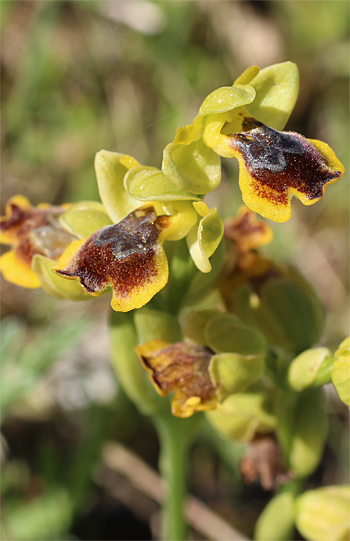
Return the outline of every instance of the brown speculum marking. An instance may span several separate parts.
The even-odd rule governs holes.
[[[152,206],[145,209],[139,209],[131,213],[117,224],[103,228],[92,235],[79,250],[68,267],[55,271],[59,274],[79,278],[81,283],[89,293],[99,293],[109,285],[112,285],[117,295],[126,296],[134,289],[143,286],[154,279],[158,272],[155,259],[156,254],[160,247],[157,242],[168,221],[166,216],[157,216]]]
[[[319,199],[323,194],[323,186],[329,182],[341,176],[341,171],[332,171],[321,153],[309,142],[299,134],[292,132],[281,132],[273,129],[249,117],[243,124],[243,131],[239,133],[234,133],[230,135],[232,146],[241,153],[249,173],[258,183],[255,187],[260,196],[272,199],[270,190],[264,191],[263,186],[278,193],[274,198],[278,202],[284,203],[288,201],[287,192],[289,188],[293,188],[306,195],[308,199]]]
[[[215,393],[215,388],[211,381],[208,370],[210,361],[213,355],[212,351],[205,347],[200,345],[180,342],[166,347],[149,355],[142,355],[142,362],[151,374],[152,379],[163,396],[174,391],[179,391],[184,402],[191,397],[200,397],[202,402],[206,402],[212,398]]]
[[[26,208],[22,208],[13,203],[10,206],[10,215],[6,218],[2,219],[0,223],[0,230],[6,232],[12,230],[14,237],[14,246],[16,253],[21,259],[30,264],[34,255],[40,254],[55,260],[59,257],[70,243],[78,238],[68,232],[60,225],[59,218],[65,210],[57,206],[53,206],[46,209]]]

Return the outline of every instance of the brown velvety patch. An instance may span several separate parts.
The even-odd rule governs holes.
[[[249,445],[240,465],[245,484],[250,484],[259,478],[262,488],[266,490],[274,490],[281,484],[291,480],[294,476],[293,472],[287,470],[284,466],[282,452],[274,437],[261,435],[255,438]]]
[[[225,238],[235,243],[239,252],[243,253],[268,243],[272,240],[272,231],[266,222],[257,219],[256,214],[246,207],[241,207],[236,217],[225,222]]]
[[[117,224],[105,227],[93,234],[84,244],[73,258],[68,267],[54,271],[60,275],[78,278],[86,290],[90,293],[99,293],[109,285],[113,285],[113,289],[118,296],[127,297],[132,290],[143,287],[156,278],[158,272],[155,257],[161,247],[157,243],[162,232],[167,227],[168,221],[167,216],[157,216],[153,207],[137,209]]]
[[[325,159],[317,149],[301,135],[293,132],[279,132],[249,117],[243,124],[243,132],[230,135],[232,146],[241,153],[250,175],[256,182],[253,187],[260,197],[271,199],[276,203],[288,204],[288,189],[293,188],[306,195],[309,200],[322,198],[324,185],[331,181],[340,177],[342,173],[341,171],[332,171]]]
[[[164,341],[152,341],[144,345],[138,346],[136,350],[154,385],[158,392],[163,396],[175,391],[172,407],[173,414],[184,418],[198,410],[211,409],[216,406],[217,400],[214,387],[209,376],[208,368],[213,352],[204,346],[183,342],[164,346]]]
[[[14,236],[14,248],[17,255],[24,261],[29,264],[35,254],[40,254],[55,260],[59,257],[70,243],[77,238],[62,228],[59,222],[59,216],[66,210],[58,206],[54,206],[43,209],[31,208],[22,208],[14,203],[10,204],[10,214],[1,220],[0,225],[0,230],[4,232],[11,232]]]

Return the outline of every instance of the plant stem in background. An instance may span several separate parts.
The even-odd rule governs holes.
[[[170,414],[160,415],[155,418],[155,422],[160,442],[160,451],[159,468],[166,485],[163,510],[162,525],[163,533],[162,538],[166,541],[179,541],[186,540],[188,527],[185,521],[184,514],[184,507],[187,495],[188,463],[188,455],[189,447],[195,432],[195,427],[198,423],[197,416],[186,420],[173,417]]]

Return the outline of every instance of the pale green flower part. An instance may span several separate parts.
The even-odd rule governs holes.
[[[163,154],[162,170],[180,190],[184,190],[196,194],[205,194],[213,190],[218,187],[221,181],[221,161],[219,155],[205,145],[203,141],[199,139],[186,144],[179,144],[171,143],[165,147]]]
[[[350,408],[350,336],[342,342],[337,350],[334,355],[335,359],[331,375],[333,384],[338,394],[340,399]]]
[[[216,208],[210,210],[204,202],[194,202],[193,206],[198,215],[197,220],[197,224],[192,227],[186,238],[190,253],[193,260],[199,270],[204,273],[210,272],[212,268],[209,259],[213,254],[217,248],[224,234],[224,226],[221,218]]]
[[[307,491],[296,499],[296,525],[300,533],[309,541],[348,541],[350,534],[350,485],[341,485],[339,486],[330,486]]]
[[[174,182],[166,175],[162,171],[155,167],[145,166],[137,166],[132,169],[125,175],[124,184],[126,192],[133,198],[140,202],[153,201],[165,201],[193,200],[200,199],[188,190],[186,191],[178,188]]]
[[[322,347],[324,348],[316,348],[307,350],[302,353],[293,360],[289,368],[288,375],[288,382],[293,389],[297,391],[301,391],[313,385],[327,383],[329,380],[329,373],[333,363],[333,359],[329,349]],[[326,377],[325,381],[321,381],[324,373]]]
[[[85,238],[90,236],[98,230],[106,226],[112,225],[112,221],[108,215],[105,208],[101,203],[93,201],[82,201],[84,202],[73,203],[60,217],[60,223],[65,229],[79,238]]]
[[[124,188],[124,175],[132,168],[139,166],[138,162],[130,156],[120,153],[101,150],[96,154],[95,161],[95,168],[100,197],[105,208],[113,223],[117,223],[141,205],[142,203],[132,198]]]

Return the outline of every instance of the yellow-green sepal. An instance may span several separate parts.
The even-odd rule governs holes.
[[[120,153],[102,150],[96,154],[95,161],[95,168],[99,192],[102,202],[113,223],[117,223],[134,210],[140,206],[140,202],[132,198],[125,189],[123,183],[125,174],[134,167],[139,166],[138,162],[130,156]]]
[[[295,391],[301,391],[311,386],[322,385],[330,381],[332,367],[334,360],[330,352],[326,347],[308,349],[296,357],[289,366],[288,375],[288,383]]]
[[[286,124],[295,105],[299,89],[299,75],[297,66],[292,62],[285,62],[270,66],[261,70],[248,84],[257,92],[254,101],[246,104],[246,108],[252,116],[261,122],[277,130],[282,130]]]
[[[254,535],[254,539],[257,541],[290,541],[295,520],[294,497],[290,492],[284,492],[274,496],[269,502],[260,515],[255,528]]]
[[[333,365],[331,377],[332,377],[332,382],[337,392],[340,399],[350,408],[350,336],[342,342],[337,350],[334,355],[335,360]]]
[[[157,168],[148,166],[139,166],[130,170],[126,175],[124,179],[124,185],[126,190],[131,197],[140,201],[165,201],[188,200],[195,200],[200,199],[192,193],[180,189],[161,171]]]
[[[204,202],[194,202],[193,205],[197,212],[200,218],[198,225],[195,225],[189,232],[187,236],[187,242],[191,256],[195,264],[200,271],[206,273],[210,272],[212,268],[209,259],[213,254],[218,246],[223,236],[224,230],[224,226],[221,218],[216,208],[210,210]]]
[[[222,353],[213,356],[210,362],[209,369],[209,373],[212,381],[216,389],[216,393],[220,401],[232,394],[244,392],[247,389],[260,378],[264,371],[265,365],[264,357],[257,355],[241,355],[234,353]]]
[[[52,272],[52,268],[56,265],[57,262],[39,254],[35,254],[32,260],[32,268],[37,275],[44,290],[53,297],[59,300],[67,300],[67,299],[75,301],[91,299],[92,298],[82,287],[82,286],[75,281],[63,278]]]
[[[66,230],[80,238],[87,238],[101,228],[112,224],[111,220],[102,204],[94,201],[86,201],[73,204],[60,217],[60,223]]]
[[[295,508],[296,514],[296,524],[297,528],[304,538],[310,541],[344,541],[350,538],[350,485],[340,485],[338,486],[329,486],[307,491],[296,498]]]
[[[186,144],[181,144],[171,143],[166,146],[163,153],[163,157],[162,170],[180,190],[196,194],[205,194],[217,188],[221,181],[221,166],[220,157],[210,148],[205,145],[202,139],[199,139]]]
[[[241,355],[263,356],[266,352],[266,342],[261,332],[251,327],[244,323],[236,316],[232,314],[220,314],[210,320],[206,326],[204,332],[206,343],[215,353],[235,353]]]

